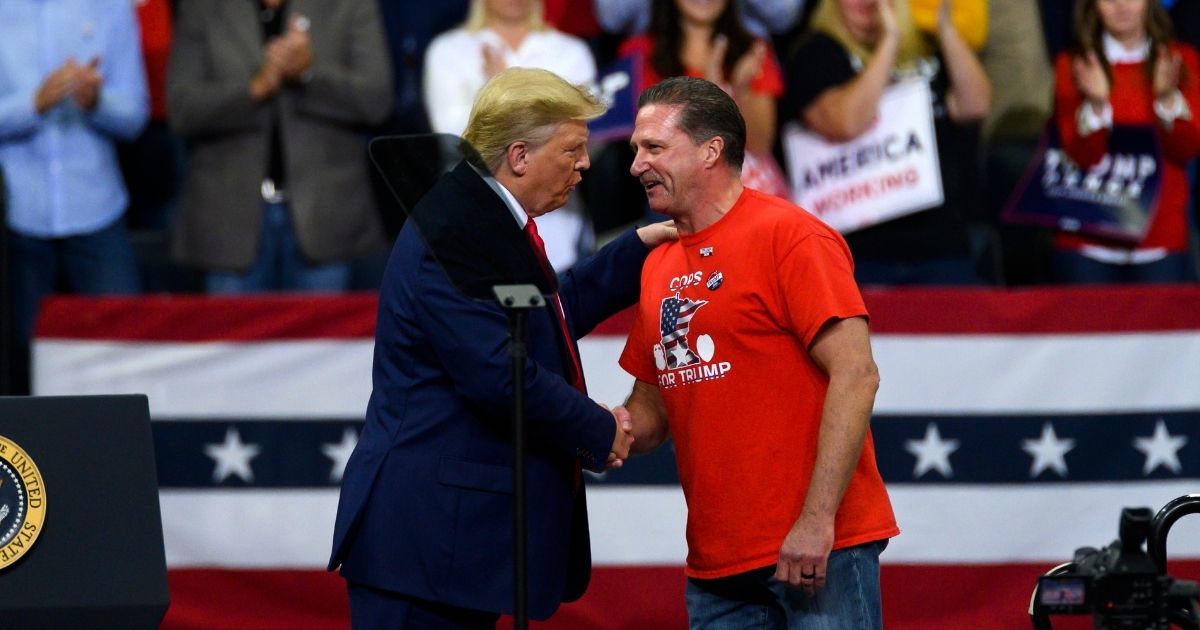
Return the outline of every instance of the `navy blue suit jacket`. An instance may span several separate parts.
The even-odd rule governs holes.
[[[507,353],[507,318],[497,304],[467,299],[453,286],[410,220],[400,233],[388,263],[380,293],[371,396],[364,428],[344,473],[329,569],[338,568],[347,580],[432,601],[483,611],[511,612],[513,600],[512,508],[511,361]],[[581,597],[590,576],[590,553],[584,488],[576,485],[578,466],[603,467],[616,431],[612,416],[563,379],[571,360],[550,307],[529,313],[526,329],[529,359],[526,366],[529,613],[535,619],[547,618],[564,602]],[[465,162],[443,177],[413,210],[443,263],[505,273],[512,266],[528,266],[532,250],[504,203]],[[612,314],[637,301],[641,267],[648,251],[632,231],[559,277],[559,293],[573,342]]]

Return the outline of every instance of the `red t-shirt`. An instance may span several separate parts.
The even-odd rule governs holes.
[[[1153,87],[1146,70],[1146,63],[1113,64],[1110,97],[1114,124],[1149,126],[1158,131],[1163,151],[1161,188],[1151,224],[1138,248],[1164,248],[1171,252],[1184,252],[1189,248],[1187,220],[1188,186],[1186,163],[1200,153],[1200,65],[1195,49],[1183,44],[1171,44],[1171,52],[1181,55],[1180,89],[1192,114],[1191,119],[1176,119],[1170,132],[1163,128],[1153,110]],[[1100,130],[1086,136],[1079,136],[1076,116],[1083,99],[1072,79],[1070,54],[1062,53],[1056,61],[1056,122],[1064,149],[1075,163],[1086,169],[1100,161],[1108,149],[1109,130]],[[1087,244],[1100,244],[1111,247],[1119,245],[1077,234],[1061,232],[1056,234],[1054,244],[1061,249],[1078,249]]]
[[[864,303],[853,279],[851,255],[841,236],[811,215],[788,202],[747,188],[732,209],[714,225],[653,250],[643,268],[640,305],[619,364],[640,381],[657,384],[666,404],[681,482],[688,505],[686,574],[699,578],[724,577],[775,563],[784,538],[800,513],[816,456],[818,433],[828,378],[809,357],[806,349],[821,328],[832,319],[866,316]],[[877,470],[870,432],[835,520],[835,549],[887,538],[899,533],[885,487]]]

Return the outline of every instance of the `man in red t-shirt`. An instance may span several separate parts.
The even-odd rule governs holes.
[[[854,280],[851,255],[841,236],[813,216],[786,201],[743,187],[740,181],[746,126],[735,104],[717,85],[698,79],[677,76],[642,93],[632,142],[637,153],[630,172],[644,185],[651,209],[673,217],[681,239],[653,251],[645,263],[638,315],[619,363],[637,379],[628,402],[616,412],[634,422],[634,451],[649,451],[673,437],[680,478],[688,505],[687,603],[692,627],[732,627],[750,619],[770,619],[773,626],[795,628],[881,628],[878,557],[889,538],[899,533],[876,463],[868,425],[879,378],[869,345],[866,309]]]

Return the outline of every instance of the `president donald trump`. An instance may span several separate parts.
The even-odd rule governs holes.
[[[562,206],[589,165],[587,122],[605,109],[590,93],[543,70],[513,68],[496,75],[478,94],[463,138],[478,151],[478,158],[465,160],[443,176],[413,210],[426,232],[424,240],[409,220],[394,245],[380,292],[371,395],[363,432],[344,474],[329,569],[338,568],[348,583],[352,623],[355,628],[491,628],[513,605],[511,382],[506,316],[498,305],[467,299],[454,287],[430,251],[431,242],[439,260],[499,276],[519,268],[549,269],[534,220]],[[650,248],[675,234],[662,224],[628,232],[558,278],[558,290],[543,308],[529,313],[525,332],[528,346],[524,393],[527,404],[528,610],[533,619],[547,619],[562,603],[582,596],[590,576],[590,545],[581,467],[600,471],[627,458],[633,436],[607,409],[587,398],[575,342],[608,316],[638,301],[640,268]]]

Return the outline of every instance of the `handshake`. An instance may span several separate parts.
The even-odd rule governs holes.
[[[616,426],[616,430],[611,450],[604,467],[604,471],[622,467],[625,460],[629,457],[634,440],[632,415],[623,405],[610,410],[613,415]]]

